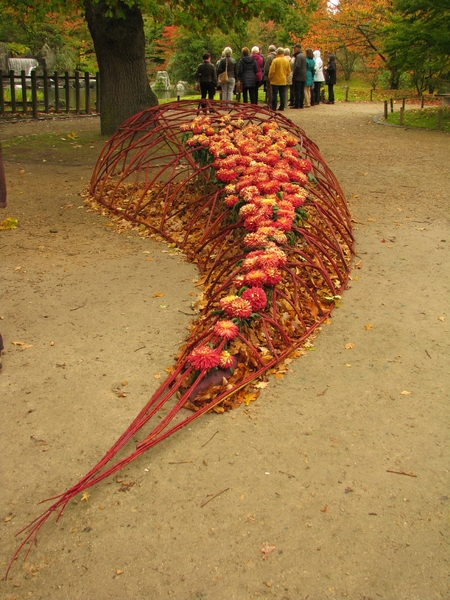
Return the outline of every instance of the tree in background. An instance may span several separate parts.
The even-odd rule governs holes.
[[[389,55],[390,64],[399,70],[411,73],[412,80],[419,93],[427,89],[432,93],[436,87],[444,89],[450,85],[450,5],[448,0],[394,0],[394,10],[390,23],[385,29],[385,48]]]

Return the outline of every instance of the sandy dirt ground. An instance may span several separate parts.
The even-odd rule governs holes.
[[[449,174],[450,137],[443,133],[377,125],[372,118],[383,111],[380,103],[340,104],[284,112],[314,140],[341,183],[353,214],[358,255],[350,284],[329,325],[324,325],[310,352],[292,363],[284,379],[271,380],[256,403],[222,415],[208,414],[90,491],[90,497],[71,502],[60,521],[50,520],[40,532],[35,549],[15,562],[8,581],[0,581],[0,594],[6,599],[84,600],[176,598],[182,600],[277,599],[431,600],[450,597],[449,358],[450,287]],[[0,381],[1,423],[0,567],[4,571],[21,537],[14,534],[42,512],[38,502],[63,491],[89,470],[125,429],[145,403],[187,332],[196,270],[165,245],[130,233],[117,234],[103,215],[86,211],[82,196],[101,146],[97,117],[0,125],[9,193],[8,208],[0,214],[19,219],[19,228],[0,232],[1,271],[0,328],[6,344]],[[62,157],[39,151],[26,152],[30,137],[16,151],[11,138],[57,132],[59,137],[82,131],[92,132],[92,143]]]

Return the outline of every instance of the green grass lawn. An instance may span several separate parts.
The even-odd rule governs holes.
[[[421,109],[409,109],[404,111],[403,126],[408,127],[414,127],[428,129],[439,129],[439,113],[441,113],[441,127],[443,131],[450,132],[450,107],[446,106],[447,107],[433,107]],[[400,111],[398,110],[393,113],[389,113],[388,116],[387,123],[398,125],[400,125]]]

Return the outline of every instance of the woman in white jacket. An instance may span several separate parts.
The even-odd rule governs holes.
[[[318,105],[320,103],[321,87],[325,80],[323,70],[323,62],[321,58],[320,50],[316,50],[313,52],[315,63],[314,88],[313,89],[313,101],[314,105]]]

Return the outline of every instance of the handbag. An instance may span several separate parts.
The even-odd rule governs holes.
[[[222,86],[228,82],[229,80],[227,69],[228,65],[228,60],[226,57],[225,69],[226,70],[219,74],[218,79],[218,83],[221,87]]]
[[[235,88],[235,94],[241,94],[243,90],[243,88],[242,81],[238,80],[236,83]]]

